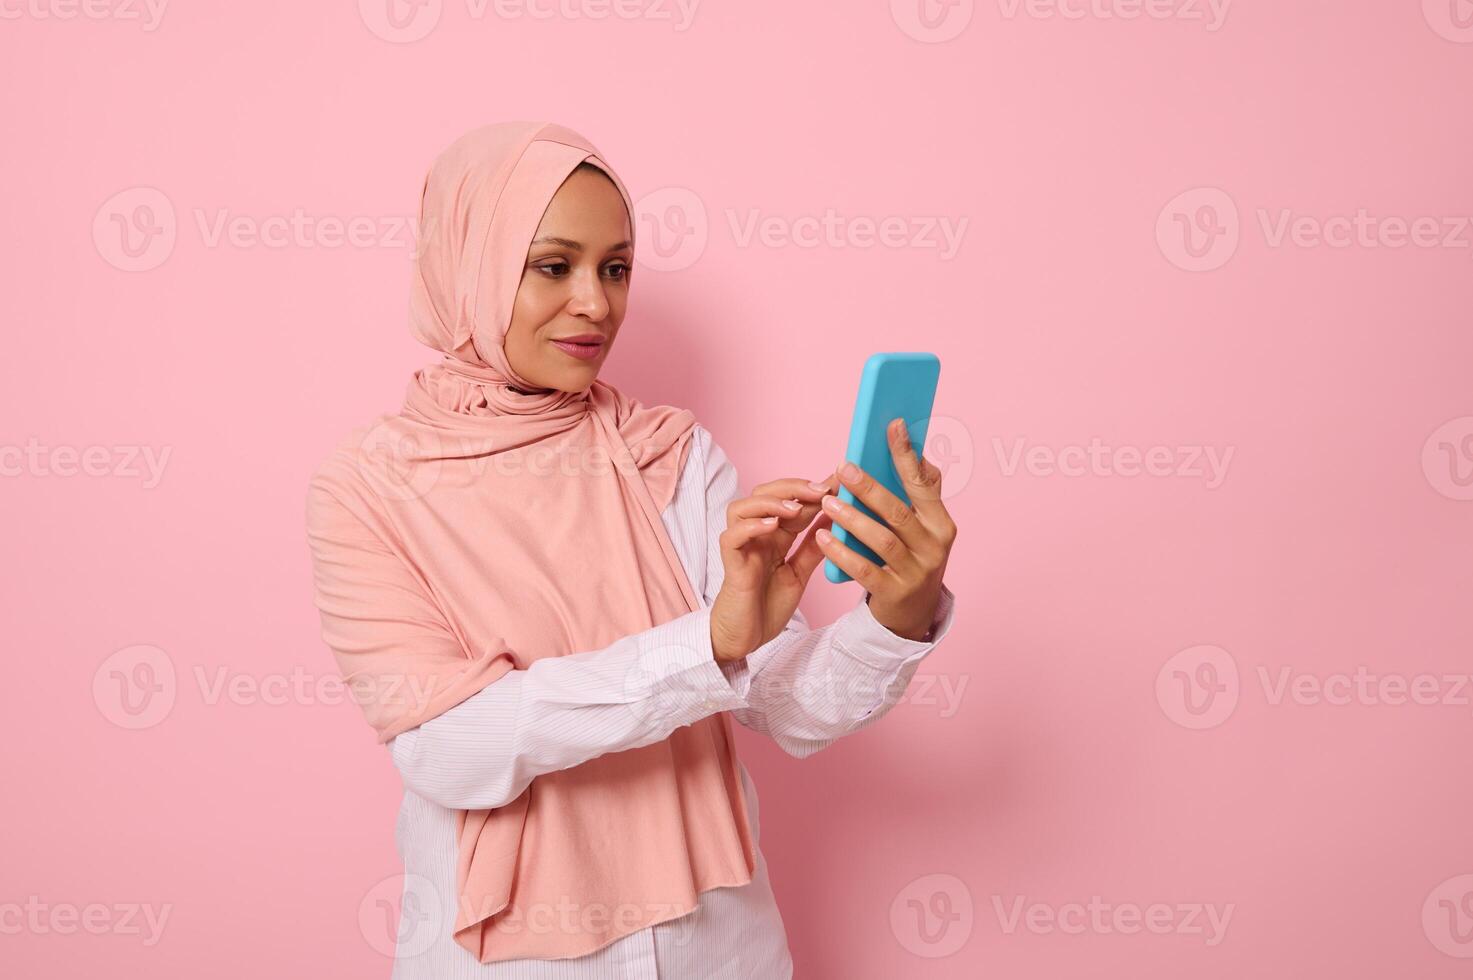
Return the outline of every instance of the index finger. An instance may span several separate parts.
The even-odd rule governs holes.
[[[918,456],[912,444],[903,418],[898,417],[890,422],[887,431],[891,453],[897,472],[916,512],[928,523],[948,513],[941,501],[941,482],[942,474],[940,468]]]
[[[859,475],[854,479],[842,478],[843,486],[853,494],[855,500],[865,506],[903,542],[913,551],[919,551],[931,532],[916,511],[860,466],[850,462]]]
[[[785,499],[794,498],[809,501],[818,501],[827,493],[834,492],[837,486],[835,473],[831,473],[826,477],[818,482],[818,487],[811,485],[809,481],[798,478],[784,478],[761,484],[751,490],[750,496],[770,495]]]
[[[861,467],[858,480],[843,480],[857,500],[861,501],[894,531],[912,550],[920,550],[923,537],[937,534],[949,519],[939,496],[939,469],[926,462],[924,470],[903,430],[903,418],[892,419],[887,429],[890,450],[899,476],[911,501],[909,506]],[[927,472],[934,473],[934,479],[927,476]]]

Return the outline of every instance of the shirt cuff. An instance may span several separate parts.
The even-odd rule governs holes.
[[[843,650],[860,661],[880,669],[887,669],[897,659],[905,660],[927,652],[940,642],[950,630],[954,619],[955,596],[943,581],[940,591],[940,595],[927,640],[915,640],[895,634],[876,619],[868,605],[868,592],[856,607],[841,617],[835,641]]]
[[[742,707],[748,707],[752,677],[747,657],[738,660],[721,663],[719,668],[738,697],[744,701]]]
[[[638,685],[644,688],[643,695],[658,702],[661,713],[675,721],[677,728],[715,713],[748,707],[746,696],[749,681],[745,676],[745,667],[728,675],[726,668],[738,665],[722,665],[715,660],[710,637],[710,606],[679,617],[650,631],[642,642],[638,665]]]

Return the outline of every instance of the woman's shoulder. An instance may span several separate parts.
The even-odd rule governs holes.
[[[731,492],[729,487],[738,481],[736,467],[711,430],[698,422],[692,428],[691,446],[682,473],[682,486],[698,487],[704,496],[709,497]]]
[[[675,486],[669,503],[673,503],[676,498],[688,496],[704,485],[705,462],[707,457],[710,440],[710,433],[697,421],[691,425],[689,434],[681,439],[676,457],[678,463],[675,480]]]
[[[695,447],[701,450],[703,455],[707,452],[714,441],[714,438],[709,430],[698,420],[692,425],[692,442]]]
[[[698,420],[692,427],[692,457],[698,459],[698,465],[708,472],[720,465],[729,465],[729,460],[712,431]]]
[[[368,465],[381,466],[386,459],[391,463],[395,457],[393,430],[387,423],[396,416],[385,414],[353,427],[334,442],[310,473],[306,488],[309,514],[346,510],[360,513],[370,506],[374,497],[373,482],[369,477]]]

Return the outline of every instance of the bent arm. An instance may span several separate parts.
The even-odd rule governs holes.
[[[462,809],[496,808],[515,800],[537,775],[567,769],[604,754],[641,747],[668,737],[674,730],[720,711],[740,708],[746,704],[717,665],[710,646],[710,608],[685,614],[654,628],[624,637],[605,648],[534,661],[526,670],[513,670],[457,706],[390,741],[392,758],[407,788],[444,806]]]

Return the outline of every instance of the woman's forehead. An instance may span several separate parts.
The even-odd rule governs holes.
[[[629,214],[622,196],[614,185],[605,178],[580,170],[570,176],[554,195],[539,224],[534,241],[545,239],[563,239],[558,243],[570,248],[574,242],[580,246],[610,247],[629,238]]]

